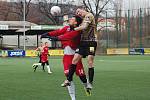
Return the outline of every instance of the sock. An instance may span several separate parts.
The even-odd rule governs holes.
[[[76,66],[78,65],[72,64],[71,64],[69,68],[69,71],[68,75],[67,80],[71,82],[73,79],[73,75],[76,70]]]
[[[82,75],[84,76],[79,76],[81,81],[83,82],[81,83],[87,83],[86,75]]]
[[[49,65],[47,65],[47,66],[48,73],[52,73],[51,72]]]
[[[34,68],[34,72],[35,72],[38,66],[36,65]]]
[[[42,63],[42,67],[43,71],[45,71],[44,67],[45,65],[46,64]]]
[[[89,78],[89,82],[92,83],[93,82],[94,74],[94,66],[93,68],[89,68],[88,72]]]
[[[36,70],[38,66],[37,64],[34,69]]]
[[[81,81],[82,81],[84,87],[86,88],[87,86],[87,82],[86,75],[82,75],[84,76],[79,76]]]
[[[69,94],[71,98],[71,100],[76,100],[75,95],[75,86],[73,82],[74,81],[71,81],[71,85],[69,86],[67,86]]]

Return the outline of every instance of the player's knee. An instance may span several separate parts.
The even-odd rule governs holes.
[[[79,60],[77,58],[72,60],[72,64],[76,64],[75,65],[77,64]]]
[[[93,61],[88,61],[89,68],[93,68]]]
[[[77,54],[76,54],[73,59],[72,62],[72,64],[77,64],[81,58],[81,55]]]

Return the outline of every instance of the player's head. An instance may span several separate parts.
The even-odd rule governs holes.
[[[69,24],[70,26],[74,26],[78,27],[82,22],[82,18],[78,16],[73,16],[73,17],[69,19]]]
[[[41,48],[43,45],[43,43],[41,41],[40,44]]]
[[[48,42],[43,43],[46,45],[44,46],[48,46]]]
[[[87,14],[87,12],[85,8],[78,8],[75,13],[77,15],[83,17]]]

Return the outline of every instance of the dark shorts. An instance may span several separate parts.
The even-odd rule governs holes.
[[[95,56],[97,46],[97,42],[95,41],[81,41],[79,46],[76,50],[76,54],[77,53],[83,56],[83,58],[84,58],[89,55],[91,55]]]

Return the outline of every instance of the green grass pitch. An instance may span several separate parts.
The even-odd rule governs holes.
[[[86,96],[82,85],[78,77],[74,76],[74,80],[76,88],[76,94],[77,100],[150,100],[150,56],[97,56],[95,60],[95,78],[94,87],[92,91],[92,96],[88,97]],[[67,89],[60,86],[61,84],[65,79],[63,72],[62,59],[60,58],[55,58],[50,57],[49,61],[52,68],[53,74],[49,75],[45,72],[44,72],[39,68],[34,74],[32,67],[31,67],[33,63],[38,61],[38,59],[36,58],[0,58],[0,100],[70,100],[70,98],[68,94]],[[84,59],[85,67],[87,71],[86,60],[87,59]]]

